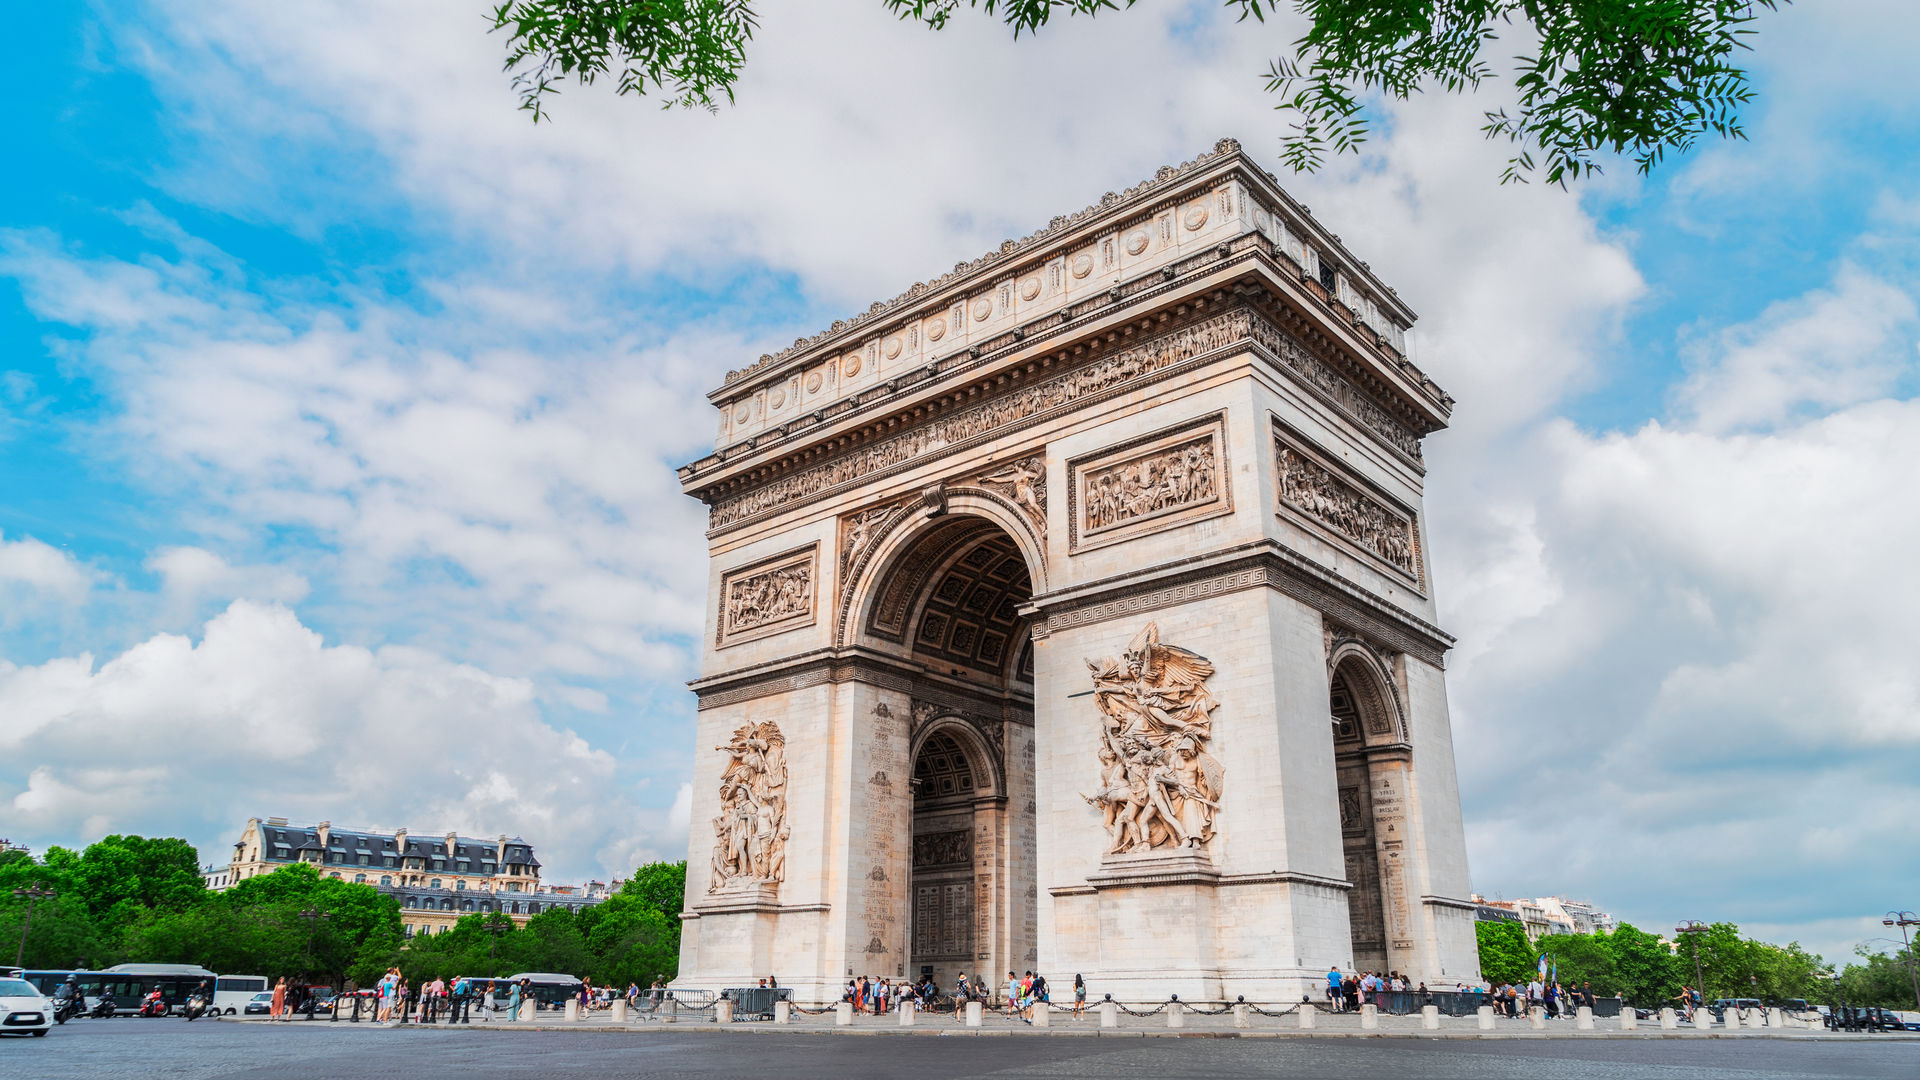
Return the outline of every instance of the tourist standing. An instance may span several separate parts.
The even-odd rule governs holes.
[[[274,987],[270,1011],[270,1020],[281,1020],[286,1007],[287,992],[288,988],[286,978],[283,976],[278,979]]]
[[[1074,995],[1074,1016],[1076,1020],[1081,1018],[1084,1008],[1086,996],[1086,987],[1082,975],[1077,972],[1074,977],[1073,991]]]
[[[1343,1012],[1343,975],[1336,964],[1329,968],[1326,978],[1325,992],[1329,1008],[1335,1012]]]

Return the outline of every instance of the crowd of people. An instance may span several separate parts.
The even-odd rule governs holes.
[[[953,1010],[958,1021],[964,1018],[964,1004],[971,1002],[1006,1010],[1008,1014],[1030,1022],[1035,1009],[1052,1006],[1052,995],[1045,977],[1030,970],[1021,975],[1009,970],[1004,984],[998,989],[982,975],[958,974],[951,995],[944,994],[931,975],[915,981],[865,976],[849,980],[840,999],[853,1005],[857,1013],[879,1015],[910,1005],[920,1010]],[[1077,1018],[1084,1011],[1086,995],[1085,979],[1075,974],[1072,995],[1072,1011]]]
[[[1513,1018],[1525,1017],[1534,1006],[1543,1007],[1550,1020],[1573,1015],[1579,1007],[1595,1007],[1595,996],[1590,983],[1564,985],[1557,980],[1537,978],[1525,984],[1504,982],[1472,986],[1462,982],[1450,989],[1453,993],[1482,995],[1485,1003],[1493,1007],[1497,1015]],[[1411,994],[1415,997],[1409,1004],[1422,1006],[1433,1003],[1432,992],[1424,982],[1413,984],[1398,972],[1342,972],[1337,966],[1329,969],[1326,979],[1326,998],[1329,1008],[1336,1012],[1356,1011],[1364,1004],[1372,1004],[1386,1011],[1396,1004],[1388,995]]]

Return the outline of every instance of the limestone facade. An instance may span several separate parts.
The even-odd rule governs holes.
[[[1394,969],[1434,985],[1474,979],[1478,968],[1442,665],[1452,640],[1437,627],[1422,508],[1422,438],[1445,425],[1452,401],[1404,356],[1411,311],[1229,139],[1204,155],[738,372],[710,396],[720,414],[716,452],[680,470],[683,489],[709,504],[710,576],[680,983],[712,989],[775,976],[805,999],[832,999],[849,976],[985,975],[1031,969],[1120,998],[1299,1000],[1330,966]]]

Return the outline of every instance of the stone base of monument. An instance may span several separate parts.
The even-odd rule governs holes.
[[[703,915],[735,912],[774,911],[778,909],[779,883],[757,879],[739,878],[731,880],[695,903],[694,908]]]
[[[1087,877],[1086,881],[1096,889],[1144,885],[1158,886],[1184,884],[1214,885],[1221,877],[1206,849],[1194,847],[1156,849],[1139,853],[1108,855],[1103,858],[1098,869]]]

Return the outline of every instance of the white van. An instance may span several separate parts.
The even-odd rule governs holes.
[[[215,980],[215,990],[213,1006],[214,1013],[221,1015],[237,1015],[256,994],[270,989],[266,976],[244,975],[218,975]]]

